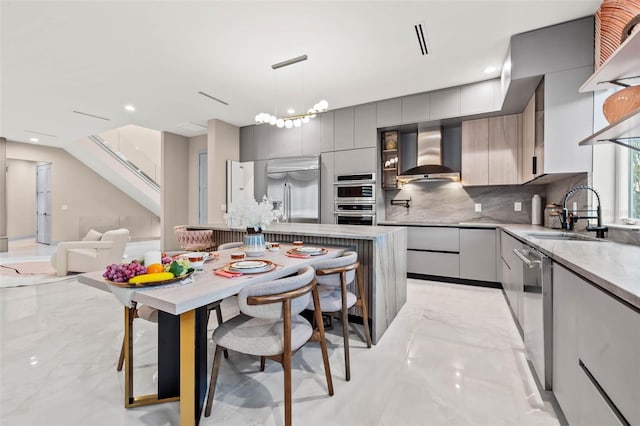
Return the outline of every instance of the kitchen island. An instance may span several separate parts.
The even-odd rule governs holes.
[[[357,252],[361,265],[371,326],[372,341],[375,345],[380,339],[406,301],[407,296],[406,275],[407,232],[405,227],[394,227],[296,223],[279,223],[270,225],[264,232],[266,241],[285,242],[300,240],[307,244],[348,248]],[[246,231],[229,228],[226,224],[210,224],[206,225],[189,225],[187,229],[213,229],[213,239],[218,245],[229,242],[242,241]],[[362,317],[360,309],[354,307],[349,313]],[[350,290],[355,292],[355,286]]]

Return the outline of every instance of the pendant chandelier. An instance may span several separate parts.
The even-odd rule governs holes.
[[[291,115],[282,117],[263,112],[260,113],[255,116],[255,120],[256,124],[263,124],[265,123],[276,126],[279,128],[288,128],[299,127],[303,124],[307,123],[319,113],[327,112],[328,108],[328,102],[325,100],[320,100],[311,109],[310,107],[306,113]],[[307,60],[309,56],[305,55],[303,55],[272,65],[274,70]],[[288,113],[293,113],[293,111],[289,109]],[[276,91],[277,89],[277,82],[276,84]]]

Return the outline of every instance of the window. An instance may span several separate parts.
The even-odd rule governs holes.
[[[626,147],[616,146],[616,177],[615,182],[616,188],[616,207],[614,223],[625,224],[631,224],[634,219],[638,225],[640,222],[640,152]],[[640,139],[636,139],[626,140],[625,143],[640,147]]]

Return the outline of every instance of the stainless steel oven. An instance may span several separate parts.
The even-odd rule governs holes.
[[[375,203],[376,196],[375,183],[375,174],[371,173],[363,174],[340,175],[336,177],[336,181],[334,182],[335,196],[336,203]]]
[[[334,215],[336,224],[367,225],[375,225],[376,207],[375,174],[371,173],[363,174],[342,175],[336,176],[335,187],[335,196]]]

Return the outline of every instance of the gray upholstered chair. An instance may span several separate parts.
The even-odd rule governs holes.
[[[245,244],[242,242],[231,242],[227,243],[224,243],[219,245],[217,249],[219,251],[229,249],[238,248],[243,246]]]
[[[340,257],[320,262],[314,265],[318,287],[318,291],[320,299],[320,308],[323,313],[341,314],[343,328],[346,380],[350,381],[349,336],[348,309],[355,306],[361,308],[367,348],[371,348],[371,340],[368,319],[368,313],[364,295],[364,288],[360,272],[360,267],[356,252],[346,252]],[[348,285],[354,282],[356,280],[358,296],[348,290]],[[310,303],[307,309],[314,309],[314,305]]]
[[[310,304],[319,303],[317,288],[313,268],[307,267],[299,270],[297,275],[273,281],[247,286],[237,295],[241,314],[219,326],[212,335],[216,346],[206,407],[205,416],[210,416],[221,359],[221,355],[223,348],[261,357],[261,370],[264,370],[265,357],[283,364],[284,370],[285,426],[290,426],[292,421],[291,380],[291,359],[293,354],[309,340],[320,341],[329,396],[334,394],[321,313],[316,311],[317,330],[313,329],[311,324],[299,314]]]

